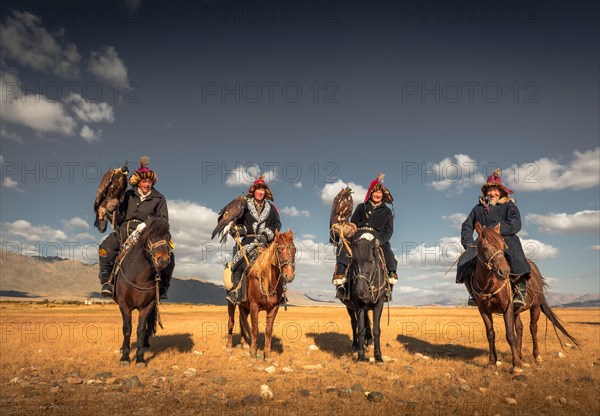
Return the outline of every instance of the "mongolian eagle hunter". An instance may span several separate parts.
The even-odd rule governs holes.
[[[353,200],[352,196],[353,190],[349,187],[344,188],[336,196],[333,201],[330,219],[330,225],[346,223],[348,222],[353,210]]]
[[[217,221],[218,223],[212,234],[211,239],[213,239],[219,233],[220,242],[224,242],[230,229],[243,214],[247,201],[246,197],[244,195],[240,195],[220,210]]]
[[[94,210],[96,214],[94,225],[103,234],[106,230],[110,214],[111,217],[111,224],[115,229],[115,214],[122,199],[128,183],[127,178],[128,170],[127,163],[120,168],[111,169],[103,175],[98,188],[94,204]]]

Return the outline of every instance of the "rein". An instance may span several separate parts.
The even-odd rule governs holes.
[[[277,244],[274,248],[275,266],[278,268],[277,279],[273,288],[270,292],[268,289],[268,285],[266,289],[262,286],[262,274],[261,277],[261,282],[259,282],[259,286],[261,294],[267,297],[267,301],[273,306],[275,305],[269,301],[268,298],[276,294],[278,288],[283,276],[283,268],[289,264],[295,271],[295,258],[292,258],[286,261],[282,262],[280,261],[278,249],[281,247],[290,249],[295,246],[292,244]],[[283,282],[285,292],[285,286],[286,282]]]

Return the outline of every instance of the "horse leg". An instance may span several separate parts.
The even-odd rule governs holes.
[[[497,356],[495,346],[495,332],[493,326],[493,316],[490,311],[485,311],[480,308],[479,310],[485,325],[486,331],[486,335],[488,340],[489,348],[489,362],[488,360],[489,365],[495,365],[497,361]]]
[[[352,351],[357,353],[358,349],[357,328],[357,322],[356,315],[355,311],[347,307],[347,312],[350,317],[351,322],[352,336]]]
[[[250,348],[250,353],[251,357],[255,357],[257,354],[257,343],[259,328],[258,321],[259,307],[257,303],[251,303],[250,306],[251,328],[251,332],[252,338]]]
[[[509,304],[503,314],[505,324],[506,334],[506,339],[511,349],[513,370],[514,373],[520,373],[524,370],[521,369],[521,360],[517,349],[515,333],[515,321],[514,312],[510,304]]]
[[[364,347],[365,339],[365,331],[366,333],[364,313],[367,314],[365,306],[356,308],[356,312],[358,339],[358,356],[357,361],[368,361],[365,356],[365,345]]]
[[[120,360],[122,365],[126,365],[129,363],[130,345],[130,340],[132,329],[132,323],[131,310],[127,307],[121,304],[119,304],[121,314],[123,323],[122,327],[123,339],[122,348],[121,346],[122,355]]]
[[[251,342],[250,331],[251,333],[250,327],[248,322],[248,318],[249,310],[244,307],[240,306],[238,310],[239,312],[239,321],[240,327],[241,343],[243,347],[244,344],[250,346]]]
[[[518,314],[514,317],[516,336],[516,348],[518,353],[518,357],[522,360],[522,349],[523,329],[523,325],[519,314]]]
[[[144,347],[146,351],[150,349],[149,338],[155,333],[156,319],[157,312],[156,307],[152,308],[147,321],[145,338],[144,341]]]
[[[381,326],[380,328],[381,318],[384,306],[383,297],[376,305],[373,309],[373,325],[374,347],[374,357],[376,362],[383,362],[380,344]]]
[[[369,315],[368,310],[366,310],[364,315],[365,337],[365,345],[366,347],[370,347],[373,343],[374,333],[373,335],[371,321]]]
[[[147,327],[148,319],[155,307],[155,303],[151,301],[151,303],[141,310],[140,309],[139,314],[137,332],[137,339],[136,362],[136,367],[146,367],[146,362],[144,356],[145,349],[144,348],[144,341],[147,335]]]
[[[228,310],[227,333],[227,337],[226,348],[230,349],[233,345],[233,334],[235,314],[236,305],[230,302],[226,302],[228,303]]]
[[[533,356],[537,363],[542,363],[543,360],[540,354],[537,335],[538,327],[538,321],[540,316],[541,310],[540,306],[535,306],[530,309],[530,332],[532,337],[533,349]]]
[[[273,328],[275,319],[278,312],[279,306],[277,303],[271,310],[267,311],[265,333],[265,337],[264,358],[266,359],[270,357],[271,353],[271,345]]]

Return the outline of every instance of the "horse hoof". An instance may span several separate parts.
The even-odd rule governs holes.
[[[255,355],[257,360],[264,360],[265,358],[266,357],[262,354],[258,353]]]
[[[523,373],[523,369],[519,367],[513,367],[512,372],[515,374],[521,374]]]
[[[543,363],[543,358],[540,356],[539,356],[535,358],[536,363],[540,364]]]
[[[120,363],[121,367],[124,367],[129,366],[130,362],[127,360],[121,360]]]
[[[146,368],[147,366],[146,362],[138,362],[135,364],[135,368]]]
[[[380,357],[375,357],[375,361],[378,363],[382,363],[385,361]]]

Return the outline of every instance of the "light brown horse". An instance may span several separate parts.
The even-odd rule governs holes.
[[[292,282],[295,276],[295,259],[296,249],[293,242],[293,235],[291,231],[280,233],[276,229],[274,242],[261,252],[255,262],[251,265],[246,278],[247,300],[240,304],[240,313],[239,318],[241,337],[241,341],[250,344],[250,356],[257,356],[258,320],[259,311],[266,311],[264,358],[268,358],[271,353],[271,342],[274,322],[279,309],[279,302],[283,294],[283,285]],[[228,303],[228,328],[227,347],[232,348],[232,336],[236,305]],[[248,322],[248,314],[251,318],[251,330]]]
[[[492,228],[482,227],[481,223],[476,223],[475,228],[479,237],[477,241],[477,262],[474,274],[467,283],[467,287],[474,296],[485,325],[490,350],[489,365],[495,365],[497,360],[495,345],[495,334],[493,324],[493,313],[502,314],[504,319],[506,331],[506,339],[511,348],[513,372],[521,373],[522,346],[523,326],[519,314],[530,309],[530,329],[533,345],[533,356],[537,362],[542,362],[539,350],[537,335],[537,323],[541,312],[576,346],[580,345],[578,341],[568,333],[558,318],[551,309],[544,296],[545,281],[536,265],[528,259],[531,269],[531,276],[527,282],[526,305],[514,311],[512,301],[513,297],[510,281],[510,269],[504,254],[506,247],[504,240],[500,233],[500,223]]]

